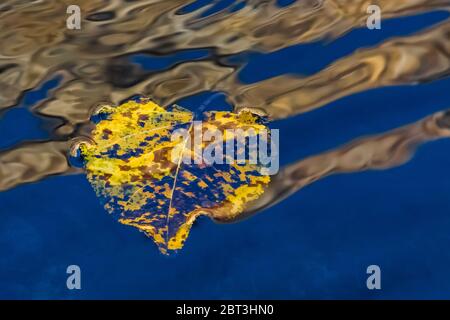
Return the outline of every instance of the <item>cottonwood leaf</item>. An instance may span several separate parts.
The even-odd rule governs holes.
[[[199,152],[194,143],[194,116],[192,112],[177,106],[166,109],[149,100],[138,102],[130,101],[114,108],[105,108],[92,133],[93,144],[84,145],[81,151],[84,158],[87,175],[89,181],[108,212],[122,224],[129,225],[137,228],[153,239],[162,253],[167,254],[182,247],[196,218],[200,215],[207,215],[216,220],[226,220],[236,218],[243,210],[246,203],[259,197],[270,180],[269,176],[262,173],[260,163],[251,163],[248,159],[243,163],[221,163],[206,164],[203,160],[196,163]],[[248,112],[238,114],[218,111],[205,113],[202,124],[203,131],[215,130],[223,135],[224,143],[214,140],[200,143],[203,151],[208,147],[223,152],[227,142],[237,137],[230,133],[230,129],[241,129],[249,133],[247,137],[267,129],[259,117]],[[174,139],[174,133],[179,132],[183,128],[188,135]],[[236,155],[246,151],[236,146],[234,150]],[[224,162],[231,161],[227,153],[223,158]]]

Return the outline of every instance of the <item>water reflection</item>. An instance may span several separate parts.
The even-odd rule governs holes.
[[[367,2],[362,0],[305,0],[282,4],[277,1],[254,0],[217,2],[170,0],[121,1],[117,0],[11,1],[0,3],[0,111],[6,112],[11,108],[27,107],[48,129],[48,139],[22,142],[0,152],[0,190],[7,190],[22,184],[38,181],[50,175],[80,172],[67,163],[67,154],[70,138],[88,134],[90,129],[89,120],[92,111],[101,102],[117,104],[137,94],[149,95],[160,104],[167,105],[183,98],[207,91],[223,91],[235,109],[250,108],[264,112],[274,120],[292,116],[322,107],[337,99],[370,89],[394,85],[419,84],[448,76],[450,63],[450,23],[446,20],[410,36],[389,39],[371,48],[362,49],[338,59],[314,74],[306,76],[284,74],[252,83],[244,83],[239,76],[247,61],[241,57],[249,52],[269,53],[297,45],[320,41],[331,41],[365,25]],[[436,11],[447,12],[450,7],[450,0],[379,0],[374,2],[381,6],[384,20]],[[71,4],[80,5],[83,17],[81,30],[66,30],[66,7]],[[57,85],[49,88],[45,96],[32,106],[23,106],[24,94],[58,78]],[[403,144],[395,144],[387,150],[379,140],[370,140],[373,145],[380,144],[376,154],[390,163],[402,149]],[[306,159],[301,163],[302,173],[312,172],[310,177],[302,176],[301,181],[315,180],[318,162]],[[317,156],[331,162],[339,162],[347,148]],[[403,141],[414,140],[418,131],[400,129]],[[346,159],[347,165],[358,171],[369,167],[359,165],[360,158]],[[294,181],[289,190],[298,189],[298,183]],[[271,203],[278,201],[269,193]],[[295,164],[284,169],[296,168]]]

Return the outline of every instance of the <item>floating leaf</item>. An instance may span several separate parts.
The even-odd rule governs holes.
[[[166,254],[182,247],[193,223],[198,216],[204,214],[218,220],[233,219],[242,212],[246,203],[259,197],[270,180],[269,176],[261,173],[261,163],[251,163],[248,159],[243,163],[231,163],[229,154],[224,155],[223,164],[199,161],[199,148],[203,152],[209,147],[215,151],[223,151],[224,144],[213,141],[200,141],[201,148],[196,144],[194,118],[192,112],[177,106],[165,109],[150,101],[130,101],[112,109],[108,107],[93,131],[92,136],[93,144],[83,146],[81,151],[84,158],[88,179],[108,211],[121,223],[136,227],[154,240],[161,252]],[[202,132],[214,130],[222,135],[223,140],[230,141],[237,138],[230,133],[230,129],[241,129],[247,132],[247,138],[267,129],[259,117],[248,112],[237,114],[229,112],[210,112],[203,115]],[[187,135],[174,138],[180,129],[184,129]],[[242,146],[233,149],[237,155],[243,151]]]

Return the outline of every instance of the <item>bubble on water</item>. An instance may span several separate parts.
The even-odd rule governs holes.
[[[69,164],[73,167],[80,168],[84,168],[85,162],[85,160],[83,154],[84,154],[83,150],[84,150],[95,144],[95,142],[91,139],[87,137],[79,137],[72,139],[70,142],[70,148],[68,158]]]
[[[108,120],[110,115],[115,112],[115,107],[108,103],[100,103],[95,105],[91,114],[90,121],[96,124],[104,120]]]

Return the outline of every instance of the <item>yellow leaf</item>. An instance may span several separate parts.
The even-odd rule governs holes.
[[[177,106],[165,109],[148,100],[139,102],[131,101],[112,109],[106,109],[107,117],[96,124],[92,137],[94,144],[86,146],[81,150],[84,157],[88,179],[107,210],[122,224],[133,226],[144,232],[155,241],[161,252],[166,254],[182,247],[196,218],[203,214],[218,220],[233,219],[243,211],[246,203],[259,197],[270,180],[269,176],[260,173],[260,164],[251,163],[248,159],[243,164],[231,163],[216,163],[208,164],[203,161],[195,162],[204,150],[216,141],[200,141],[200,146],[195,144],[194,116],[192,112]],[[229,112],[210,112],[204,114],[202,125],[204,130],[217,130],[225,140],[236,139],[230,129],[241,129],[254,135],[267,128],[260,121],[259,117],[248,112],[237,114]],[[174,139],[174,133],[183,128],[188,134],[180,139]],[[228,154],[222,159],[227,160]]]

